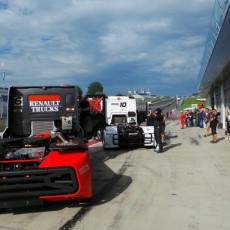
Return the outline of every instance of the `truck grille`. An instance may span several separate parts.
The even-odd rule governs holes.
[[[29,197],[35,197],[51,195],[71,194],[77,191],[79,186],[77,180],[75,172],[71,167],[63,167],[61,168],[53,168],[39,169],[16,171],[0,172],[0,200],[6,200],[22,198]]]

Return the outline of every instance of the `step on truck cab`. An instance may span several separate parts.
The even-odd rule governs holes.
[[[56,201],[76,199],[90,199],[92,196],[90,161],[88,147],[84,142],[82,137],[78,119],[78,109],[77,94],[74,86],[27,86],[25,87],[10,87],[8,98],[8,115],[7,126],[0,140],[0,208],[40,205],[45,201]]]

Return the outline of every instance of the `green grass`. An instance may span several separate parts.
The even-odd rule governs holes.
[[[205,108],[206,104],[206,102],[202,102],[195,99],[197,98],[186,98],[188,99],[183,99],[182,103],[181,104],[181,109],[188,108],[186,107],[191,107],[192,104],[197,104],[198,106],[201,102]]]

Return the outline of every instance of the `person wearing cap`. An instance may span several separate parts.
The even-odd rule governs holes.
[[[154,135],[157,145],[156,152],[158,153],[162,153],[163,151],[162,135],[163,125],[163,121],[164,117],[162,113],[162,110],[159,108],[157,108],[156,111],[153,116],[154,128]]]

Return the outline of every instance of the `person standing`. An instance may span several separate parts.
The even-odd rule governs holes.
[[[162,128],[162,141],[164,144],[165,140],[165,136],[166,122],[166,118],[164,114],[161,115],[163,115]]]
[[[180,114],[180,119],[181,129],[184,129],[186,116],[185,115],[182,110]]]
[[[194,125],[194,114],[193,110],[190,110],[190,124],[192,128]]]
[[[226,135],[226,140],[230,140],[230,111],[229,109],[228,114],[226,117],[226,126],[227,124],[226,133],[225,131]]]
[[[205,132],[204,137],[207,137],[209,133],[210,127],[210,121],[211,115],[209,109],[210,108],[206,108],[204,113],[203,114],[203,125]]]
[[[201,110],[200,111],[198,116],[198,120],[200,121],[198,121],[199,125],[200,128],[204,128],[203,123],[203,119],[205,115],[205,111],[203,109]]]
[[[212,136],[211,144],[212,143],[217,143],[217,134],[216,130],[218,122],[218,115],[219,115],[216,109],[213,109],[212,112],[210,120],[210,125]]]
[[[80,96],[79,99],[80,116],[80,125],[83,131],[83,134],[84,140],[87,144],[88,140],[88,134],[87,130],[90,117],[90,105],[88,101],[87,102],[87,97],[84,97]]]
[[[163,118],[164,118],[162,112],[163,111],[159,108],[157,108],[155,113],[153,114],[152,119],[153,117],[154,127],[154,135],[156,142],[157,145],[156,150],[157,153],[162,153],[163,151],[162,134]]]
[[[199,109],[195,109],[194,114],[195,112],[195,125],[198,129],[199,125]]]

